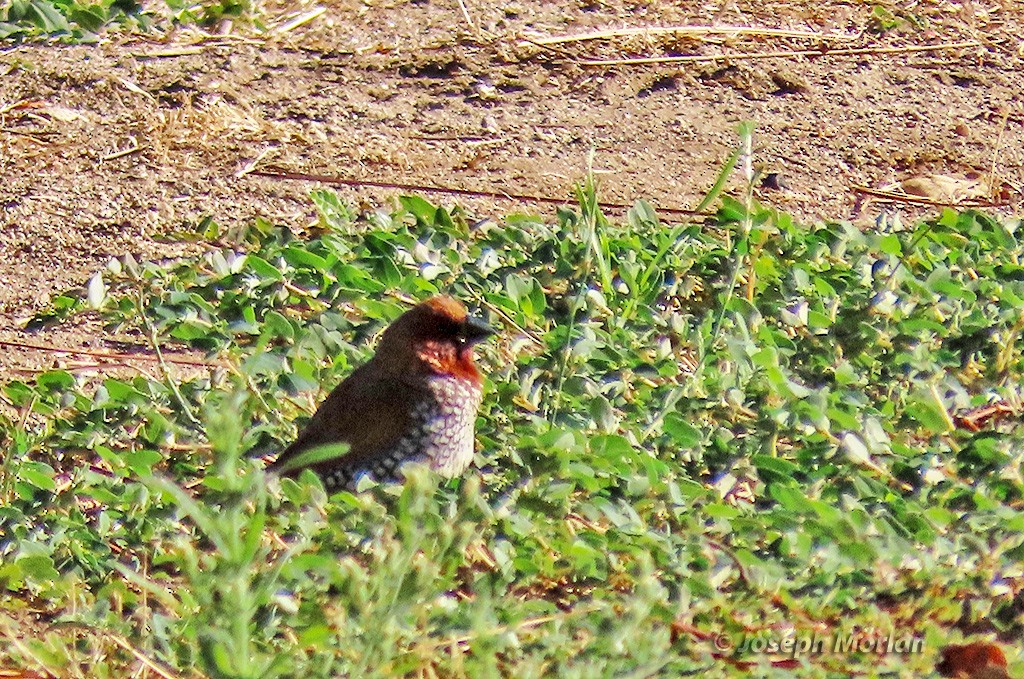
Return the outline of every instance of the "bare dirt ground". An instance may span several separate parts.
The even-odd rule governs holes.
[[[308,193],[315,183],[274,180],[239,171],[272,165],[292,171],[334,175],[352,179],[464,188],[568,198],[592,148],[605,200],[629,203],[641,196],[662,207],[692,207],[710,186],[736,144],[739,121],[756,122],[756,158],[765,173],[780,173],[785,187],[763,187],[760,199],[805,219],[850,219],[868,229],[884,204],[862,200],[855,186],[875,187],[940,174],[964,183],[928,183],[917,191],[940,201],[997,198],[999,214],[1021,215],[1024,173],[1024,6],[1011,0],[870,2],[642,1],[392,1],[306,1],[261,7],[268,32],[210,36],[186,30],[158,38],[112,37],[96,46],[0,46],[0,340],[104,350],[104,333],[86,323],[29,333],[21,325],[56,293],[82,284],[110,258],[126,254],[158,260],[201,250],[205,244],[180,238],[208,215],[227,228],[262,217],[301,232],[315,217]],[[65,360],[52,352],[0,347],[0,381]],[[551,214],[552,206],[460,197],[475,215],[496,216],[522,209]],[[689,27],[685,29],[543,44],[545,39],[607,29]],[[398,191],[378,188],[339,188],[344,197],[385,205]],[[586,64],[592,60],[692,54],[694,60],[620,65]],[[711,31],[694,27],[744,27],[743,31]]]

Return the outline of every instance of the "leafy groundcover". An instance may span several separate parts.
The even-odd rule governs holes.
[[[266,222],[229,234],[208,221],[201,236],[214,245],[204,257],[172,264],[115,260],[80,294],[62,295],[35,323],[59,323],[80,313],[96,317],[137,361],[93,370],[57,369],[5,385],[0,502],[0,666],[66,677],[721,676],[927,676],[945,645],[966,639],[1019,640],[1024,622],[1020,388],[1024,258],[1016,223],[953,210],[912,227],[885,221],[869,233],[842,223],[803,224],[751,201],[724,199],[713,218],[669,224],[641,201],[625,215],[602,215],[592,186],[582,187],[578,209],[480,222],[408,196],[391,212],[357,212],[328,192],[315,192],[320,228],[300,239]],[[459,297],[502,330],[478,352],[487,377],[475,465],[464,478],[444,483],[426,469],[413,469],[405,485],[377,485],[329,497],[309,472],[294,481],[269,478],[250,450],[274,451],[337,382],[370,356],[376,334],[412,303],[440,291]]]

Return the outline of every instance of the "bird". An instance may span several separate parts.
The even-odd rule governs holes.
[[[937,672],[945,677],[965,677],[969,679],[1009,679],[1006,657],[1001,648],[994,644],[981,641],[977,641],[964,645],[948,645],[941,650],[941,660],[936,666]]]
[[[474,360],[474,346],[496,332],[489,324],[468,315],[465,305],[450,296],[437,295],[411,308],[389,325],[381,336],[373,358],[346,377],[326,398],[293,443],[284,449],[269,469],[285,476],[294,476],[307,466],[320,476],[327,491],[354,489],[360,477],[368,474],[379,482],[399,480],[401,467],[408,461],[424,462],[444,478],[460,476],[472,462],[475,442],[475,420],[483,395],[482,376]],[[348,443],[348,450],[339,457],[304,464],[299,458],[309,450],[332,443]]]

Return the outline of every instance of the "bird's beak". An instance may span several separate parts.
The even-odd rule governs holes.
[[[467,344],[473,344],[480,341],[491,335],[496,333],[495,329],[483,321],[468,316],[464,323],[464,331]]]

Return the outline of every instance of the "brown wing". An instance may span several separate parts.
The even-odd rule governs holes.
[[[314,464],[311,468],[321,473],[341,467],[356,471],[372,463],[375,457],[389,451],[409,428],[413,405],[424,396],[418,389],[384,373],[372,362],[362,366],[335,388],[318,409],[297,440],[282,452],[270,468],[276,469],[293,457],[310,449],[331,443],[343,442],[350,444],[350,450],[344,456]],[[288,475],[297,474],[300,470],[289,470]]]

